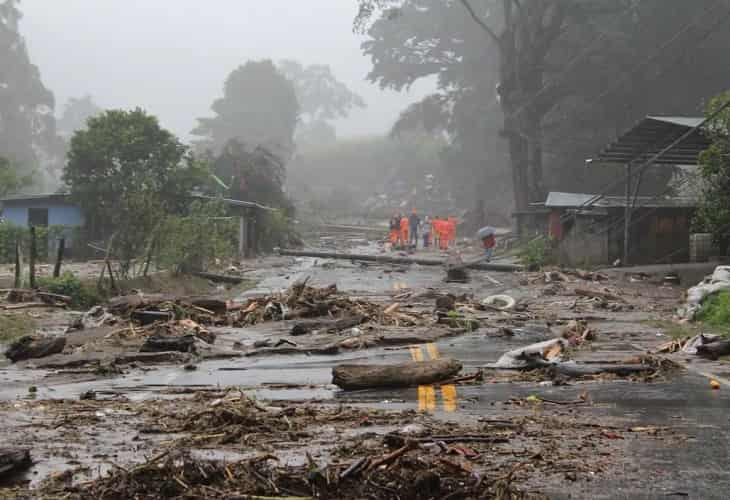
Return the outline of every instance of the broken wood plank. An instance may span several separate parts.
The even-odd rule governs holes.
[[[462,367],[461,363],[453,359],[439,359],[435,360],[386,365],[364,365],[350,364],[340,365],[333,368],[333,383],[345,390],[351,390],[381,388],[407,387],[430,384],[451,378],[458,374]]]

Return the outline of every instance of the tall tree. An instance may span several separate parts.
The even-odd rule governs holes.
[[[198,118],[199,123],[192,133],[203,138],[200,145],[218,152],[232,139],[255,146],[262,146],[283,158],[288,158],[293,150],[294,136],[300,109],[293,84],[278,70],[270,60],[250,61],[234,70],[227,78],[224,85],[223,96],[215,101],[212,106],[215,116],[211,118]]]
[[[61,135],[69,137],[77,131],[86,127],[88,119],[104,112],[94,101],[91,95],[85,95],[84,97],[78,98],[71,98],[66,102],[63,113],[57,124],[57,127]]]
[[[55,126],[53,94],[43,85],[38,68],[31,63],[23,37],[19,34],[19,24],[21,14],[17,6],[18,0],[0,0],[0,153],[13,160],[14,164],[25,171],[30,172],[42,163],[46,164],[61,151],[61,142],[56,135]]]
[[[63,178],[70,189],[71,196],[83,207],[91,230],[100,233],[115,232],[115,254],[120,256],[125,272],[130,261],[141,253],[159,221],[168,213],[184,213],[189,203],[190,192],[195,188],[207,183],[209,177],[207,166],[195,160],[184,145],[170,132],[160,127],[158,120],[139,109],[131,111],[111,110],[88,120],[88,127],[75,133],[72,139]]]
[[[543,157],[555,163],[565,160],[564,150],[590,151],[647,111],[647,102],[663,102],[654,96],[661,95],[668,108],[677,108],[676,101],[696,103],[703,93],[703,82],[692,85],[692,91],[668,97],[654,88],[659,80],[663,88],[670,87],[665,80],[669,70],[677,65],[677,56],[683,56],[685,65],[701,60],[706,69],[708,60],[695,57],[704,38],[703,25],[713,29],[726,13],[715,9],[692,29],[685,29],[686,23],[718,4],[712,0],[694,2],[643,0],[532,0],[528,2],[516,0],[361,0],[355,27],[369,35],[362,49],[374,59],[370,79],[388,87],[400,88],[426,76],[437,75],[448,114],[454,114],[454,101],[466,102],[464,96],[481,96],[483,117],[488,121],[501,114],[500,135],[507,140],[516,209],[525,210],[531,201],[541,201],[549,181],[543,174]],[[495,129],[492,125],[480,128],[493,135]],[[645,58],[654,64],[641,65]],[[491,78],[495,86],[484,85]],[[475,38],[476,27],[482,39]],[[664,57],[652,57],[656,51]],[[674,83],[680,79],[672,73]]]
[[[364,108],[366,104],[362,97],[352,91],[343,83],[335,77],[329,65],[316,64],[305,66],[294,60],[283,60],[278,65],[279,69],[294,85],[295,91],[301,108],[302,120],[300,124],[300,132],[310,135],[312,139],[326,139],[328,135],[334,135],[334,130],[329,122],[334,119],[347,117],[354,108]]]

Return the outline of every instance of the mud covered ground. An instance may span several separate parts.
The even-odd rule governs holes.
[[[114,323],[69,332],[64,353],[1,367],[0,447],[29,448],[33,464],[13,474],[0,495],[11,498],[517,498],[528,495],[561,498],[665,498],[669,495],[722,499],[730,478],[718,465],[727,461],[728,422],[721,410],[728,402],[725,388],[715,392],[691,362],[670,363],[652,351],[672,337],[666,325],[682,296],[682,286],[663,285],[661,275],[633,277],[617,273],[593,276],[564,273],[472,273],[469,283],[445,283],[442,269],[300,259],[274,258],[253,263],[249,275],[258,285],[227,301],[239,319],[206,322],[200,315],[188,318],[216,336],[213,345],[197,339],[194,352],[140,357],[139,348],[154,331],[120,313]],[[290,334],[298,320],[264,316],[247,324],[240,314],[256,301],[264,311],[270,302],[287,303],[280,294],[304,279],[315,290],[337,285],[337,301],[350,300],[368,318],[359,325],[336,331],[321,329],[296,337]],[[460,377],[442,384],[390,390],[342,391],[331,384],[331,368],[344,362],[386,364],[444,357],[457,358],[464,366]],[[558,336],[572,339],[562,357],[586,364],[651,362],[651,369],[634,376],[603,374],[567,378],[545,370],[507,371],[492,368],[504,352]],[[503,311],[481,306],[482,298],[505,293],[518,301],[514,310]],[[57,328],[44,331],[51,336],[64,333],[70,319],[59,314]],[[453,307],[440,315],[438,299],[451,293]]]

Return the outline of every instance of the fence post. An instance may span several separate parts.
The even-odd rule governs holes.
[[[37,251],[36,230],[35,226],[30,226],[30,236],[29,275],[30,289],[36,289],[36,282],[35,267],[37,256]]]
[[[65,238],[63,237],[59,239],[58,244],[57,255],[53,273],[53,277],[57,279],[60,275],[60,272],[65,250]]]
[[[14,288],[22,288],[22,256],[21,239],[17,238],[15,246],[15,265]]]

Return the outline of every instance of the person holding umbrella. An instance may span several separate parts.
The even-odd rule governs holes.
[[[485,226],[478,231],[477,236],[481,240],[485,253],[485,258],[487,262],[491,261],[496,243],[496,231],[493,227],[489,226]]]

